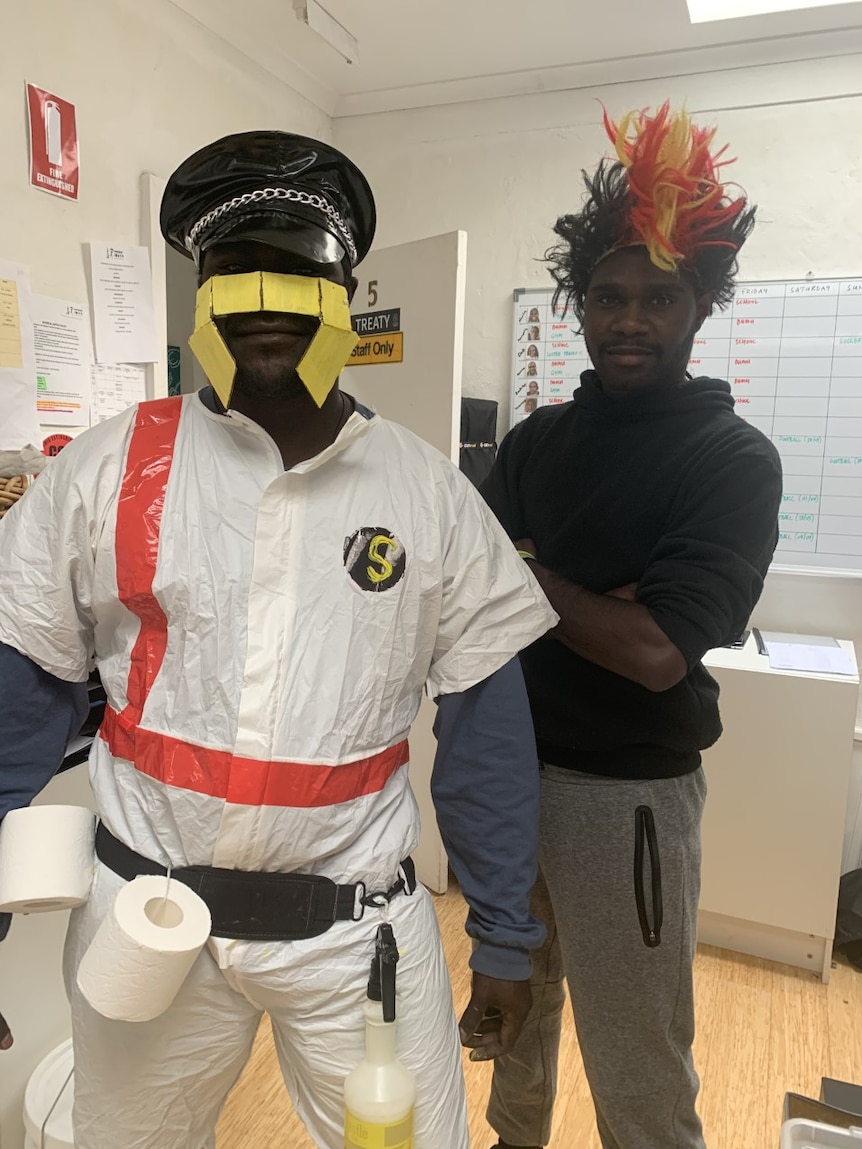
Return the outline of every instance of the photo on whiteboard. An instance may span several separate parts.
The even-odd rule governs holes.
[[[532,361],[527,363],[526,370],[526,376],[529,377],[537,376],[538,370],[536,362]]]
[[[542,400],[540,395],[528,395],[515,402],[513,412],[513,425],[522,422],[543,405]]]
[[[541,356],[538,347],[534,344],[530,344],[527,346],[526,353],[527,357],[533,359],[537,359]]]

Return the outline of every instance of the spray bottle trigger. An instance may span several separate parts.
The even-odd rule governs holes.
[[[396,1020],[396,966],[399,957],[397,946],[390,923],[383,923],[378,927],[371,978],[369,982],[369,997],[382,1002],[384,1021],[390,1023]]]

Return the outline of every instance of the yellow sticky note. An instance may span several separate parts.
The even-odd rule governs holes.
[[[360,337],[354,332],[322,324],[297,367],[297,373],[319,408],[322,405]]]
[[[321,317],[324,324],[346,330],[352,330],[352,325],[346,289],[342,286],[327,280],[319,280],[321,296]]]
[[[23,367],[23,358],[17,283],[13,280],[0,280],[0,368],[19,369]]]
[[[236,363],[214,322],[211,318],[208,323],[197,329],[189,339],[189,346],[216,392],[225,409],[229,408],[236,370]]]
[[[262,296],[264,303],[263,310],[305,316],[320,317],[320,281],[316,278],[293,276],[264,272],[262,276]]]
[[[196,295],[195,316],[195,330],[204,326],[210,319],[212,315],[212,278],[199,287]]]
[[[242,313],[258,312],[266,309],[263,304],[262,273],[257,272],[234,275],[215,276],[209,281],[212,285],[212,314],[218,316]]]

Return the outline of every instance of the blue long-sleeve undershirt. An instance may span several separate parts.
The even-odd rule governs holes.
[[[466,932],[477,942],[470,964],[475,971],[516,981],[530,977],[529,950],[541,944],[545,929],[529,912],[529,894],[536,877],[539,812],[538,759],[526,690],[518,659],[513,660],[487,679],[463,693],[440,697],[435,725],[438,747],[432,779],[432,792],[441,833],[452,866],[469,907]]]

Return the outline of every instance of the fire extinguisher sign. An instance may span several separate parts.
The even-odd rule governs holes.
[[[79,169],[75,106],[49,92],[28,83],[27,88],[30,134],[31,170],[30,182],[32,186],[49,193],[76,200],[78,196]]]

